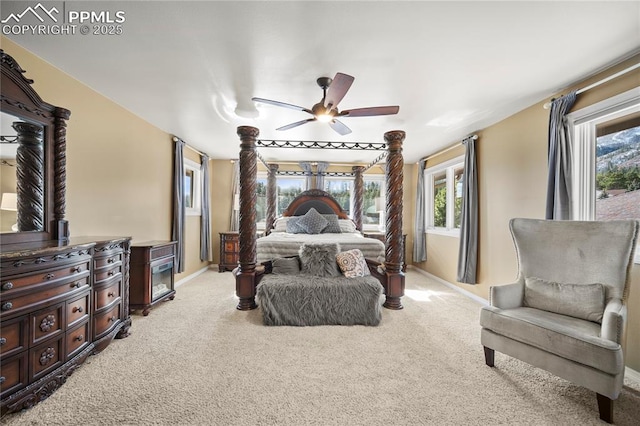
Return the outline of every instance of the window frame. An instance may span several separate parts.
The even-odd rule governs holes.
[[[572,133],[572,155],[571,160],[572,166],[572,220],[595,220],[596,189],[595,176],[597,126],[602,123],[640,111],[640,91],[637,87],[566,115],[568,127]],[[635,254],[634,263],[640,264],[640,243]]]
[[[465,156],[462,155],[431,167],[425,168],[424,172],[425,192],[425,233],[456,237],[460,238],[460,228],[455,228],[455,171],[460,169],[464,170],[464,164]],[[446,227],[438,227],[434,226],[435,218],[434,209],[435,209],[433,184],[434,185],[434,176],[442,174],[445,170],[447,195],[446,204]]]
[[[380,196],[384,201],[383,205],[386,205],[386,175],[382,174],[363,174],[363,185],[366,186],[366,181],[373,182],[380,182]],[[362,223],[363,231],[373,231],[384,232],[386,229],[386,211],[383,211],[380,215],[380,219],[383,223],[373,224],[368,224]],[[353,198],[351,198],[351,199],[353,203]]]
[[[348,217],[352,218],[354,201],[353,198],[353,192],[355,180],[354,176],[325,176],[324,180],[325,184],[331,181],[347,181],[351,182],[349,189],[349,212]],[[333,196],[325,187],[321,189],[328,193],[333,197]]]
[[[184,158],[183,163],[185,176],[183,176],[183,186],[185,182],[184,179],[188,171],[192,173],[193,185],[189,195],[191,195],[192,203],[192,207],[187,207],[185,202],[185,215],[188,216],[201,216],[202,186],[202,181],[200,165],[192,160]],[[185,186],[185,201],[187,197],[187,189]]]

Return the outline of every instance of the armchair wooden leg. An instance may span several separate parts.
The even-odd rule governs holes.
[[[494,367],[494,357],[495,351],[492,349],[485,346],[484,347],[485,362],[487,366]]]
[[[608,423],[613,424],[613,400],[607,397],[597,393],[597,399],[599,411],[600,419]]]

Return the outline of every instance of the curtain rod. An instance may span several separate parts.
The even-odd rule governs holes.
[[[429,160],[440,155],[444,154],[444,153],[459,147],[462,146],[462,141],[461,141],[438,152],[429,156],[421,158],[418,162],[425,160]],[[463,141],[467,139],[472,138],[473,140],[477,140],[479,135],[475,134],[464,138]]]
[[[640,63],[638,63],[611,75],[592,84],[577,90],[575,94],[580,94],[598,86],[616,78],[634,70],[640,67]],[[551,101],[547,102],[543,105],[544,109],[549,109],[551,105]]]
[[[210,158],[209,155],[200,151],[186,143],[185,141],[180,138],[176,136],[173,136],[172,140],[176,143],[179,139],[180,140],[184,143],[185,147],[193,151],[201,156],[206,156]]]

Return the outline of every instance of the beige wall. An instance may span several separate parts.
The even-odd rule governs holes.
[[[134,242],[171,239],[171,196],[173,143],[170,135],[155,127],[4,37],[0,37],[2,48],[15,59],[26,72],[26,76],[34,80],[34,88],[46,102],[69,109],[71,114],[67,129],[67,194],[66,213],[72,236],[131,236]],[[195,272],[208,264],[199,261],[199,219],[194,217],[187,220],[186,267],[185,272],[176,276],[176,280]]]
[[[514,217],[544,218],[546,197],[548,110],[544,109],[541,102],[477,133],[480,137],[476,143],[479,189],[479,236],[478,285],[470,285],[456,282],[456,275],[459,239],[450,237],[428,234],[427,239],[427,261],[414,265],[487,300],[490,286],[509,283],[515,279],[517,272],[516,257],[508,227],[509,220]],[[631,296],[628,303],[629,319],[626,348],[626,365],[640,372],[640,264],[633,267],[631,283]],[[580,95],[573,110],[577,110],[594,103],[638,86],[640,71],[634,71]],[[640,55],[577,85],[574,89],[579,89],[638,62]],[[432,165],[463,152],[452,150],[440,157],[434,157]],[[415,165],[411,184],[415,187],[417,169]]]

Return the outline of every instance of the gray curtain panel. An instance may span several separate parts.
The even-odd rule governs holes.
[[[425,200],[425,190],[424,171],[426,163],[425,159],[419,161],[418,174],[418,178],[416,198],[416,212],[414,225],[415,231],[413,247],[413,260],[416,262],[423,262],[427,260],[425,226],[426,215]]]
[[[172,240],[176,242],[175,272],[180,273],[184,271],[185,256],[184,249],[185,223],[184,185],[184,162],[183,151],[185,143],[176,137],[174,160],[173,197],[173,211],[172,234]]]
[[[326,162],[319,162],[318,161],[317,166],[316,188],[324,191],[324,186],[325,176],[324,174],[329,167],[330,163]]]
[[[314,189],[313,174],[312,166],[311,162],[299,162],[299,167],[305,172],[306,178],[306,188],[307,190],[311,189]]]
[[[470,284],[476,284],[478,235],[478,198],[477,175],[475,145],[475,141],[473,137],[469,137],[462,142],[466,149],[462,186],[462,210],[460,240],[457,274],[457,281]]]
[[[209,158],[206,154],[201,157],[202,198],[201,207],[201,233],[200,237],[201,241],[200,257],[201,261],[209,261],[211,256],[211,240],[210,236],[211,232],[210,215],[210,197],[209,174]]]
[[[230,231],[239,231],[239,210],[236,209],[236,205],[235,200],[239,198],[240,187],[239,176],[239,160],[234,161],[232,181],[232,196],[230,220],[230,225],[229,227]]]
[[[548,142],[548,168],[546,214],[546,219],[563,220],[572,220],[571,213],[571,155],[572,143],[570,130],[567,125],[566,115],[575,103],[576,97],[575,91],[552,101],[550,110]]]

